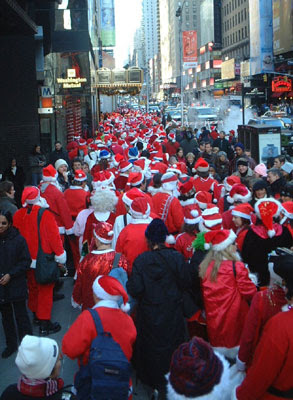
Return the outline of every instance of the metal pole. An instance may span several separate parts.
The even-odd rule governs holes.
[[[146,88],[146,103],[147,101],[146,107],[146,111],[148,114],[149,110],[149,64],[147,64],[147,73]]]
[[[183,126],[183,110],[184,106],[183,101],[183,55],[182,36],[182,15],[183,7],[185,2],[184,2],[181,9],[181,13],[179,17],[179,40],[180,58],[180,77],[181,95],[181,126]]]
[[[244,102],[245,94],[244,83],[242,83],[242,124],[245,125],[245,106]]]

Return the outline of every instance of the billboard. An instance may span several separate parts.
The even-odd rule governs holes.
[[[249,9],[250,31],[250,49],[251,71],[251,75],[259,74],[274,71],[273,58],[273,32],[272,23],[273,13],[272,0],[249,0]]]
[[[115,21],[114,4],[114,0],[100,0],[100,16],[101,38],[103,47],[114,47],[115,45]]]
[[[293,0],[273,0],[273,46],[274,54],[277,55],[291,51],[293,51]]]
[[[197,31],[191,30],[193,31],[184,31],[182,32],[183,54],[183,58],[184,68],[195,68],[197,65]]]
[[[221,71],[221,79],[235,79],[235,60],[233,57],[232,59],[225,61],[222,62]]]

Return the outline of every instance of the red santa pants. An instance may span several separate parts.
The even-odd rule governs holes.
[[[42,285],[37,282],[35,278],[35,269],[31,269],[27,272],[28,284],[28,289],[29,293],[28,300],[28,306],[31,311],[35,313],[37,318],[43,320],[51,320],[51,312],[53,304],[53,293],[54,283]]]
[[[80,238],[77,237],[69,239],[69,242],[72,254],[74,266],[76,270],[77,270],[79,263],[80,259],[79,244],[79,239]]]

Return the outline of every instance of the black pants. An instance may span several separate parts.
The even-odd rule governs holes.
[[[17,334],[18,332],[19,343],[26,334],[32,334],[32,330],[30,321],[28,316],[25,299],[20,301],[18,301],[2,304],[0,305],[0,309],[2,316],[2,322],[5,335],[6,339],[6,343],[7,347],[12,348],[17,348]],[[14,315],[16,317],[14,322]],[[17,322],[15,327],[15,321]],[[16,326],[17,326],[17,332],[16,331]]]

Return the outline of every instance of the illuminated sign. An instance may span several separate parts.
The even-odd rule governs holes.
[[[272,82],[272,91],[275,92],[288,92],[292,90],[292,80],[287,78],[288,77],[276,77],[278,78],[274,78]]]
[[[71,88],[80,88],[82,83],[86,83],[88,79],[84,78],[67,78],[65,79],[61,78],[57,78],[57,83],[62,84],[62,86],[64,89]]]

